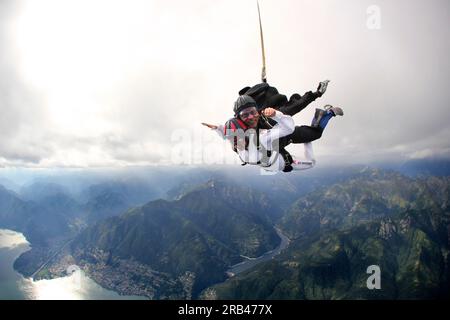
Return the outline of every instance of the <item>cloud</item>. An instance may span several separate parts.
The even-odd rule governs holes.
[[[200,122],[222,123],[232,115],[232,105],[240,88],[258,82],[261,64],[257,15],[254,1],[100,1],[8,1],[0,3],[0,166],[114,166],[169,163],[176,143],[170,139],[176,130],[184,130],[192,143],[190,155],[210,153],[220,159],[234,157],[229,148],[223,148],[215,135],[200,126]],[[448,138],[450,62],[447,57],[450,46],[448,0],[432,0],[432,4],[419,1],[378,1],[381,15],[380,30],[369,30],[366,24],[371,1],[261,1],[269,82],[287,95],[315,89],[319,81],[328,78],[332,80],[327,94],[294,118],[297,124],[309,124],[315,109],[329,103],[343,107],[346,116],[331,121],[322,139],[314,143],[317,158],[344,159],[351,161],[369,161],[374,158],[418,157],[445,153],[449,148]],[[294,146],[294,152],[301,154],[301,146]],[[220,147],[210,148],[216,142]]]
[[[11,32],[14,14],[20,9],[15,1],[2,1],[0,4],[0,45],[2,49],[0,52],[0,160],[24,163],[38,163],[42,157],[48,156],[48,149],[41,145],[40,141],[36,140],[39,123],[46,117],[42,112],[42,97],[32,89],[22,80],[15,67],[15,52],[10,45],[12,36]]]

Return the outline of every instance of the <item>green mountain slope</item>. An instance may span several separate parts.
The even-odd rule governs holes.
[[[104,220],[82,232],[72,245],[74,256],[81,265],[84,263],[97,264],[105,262],[99,256],[109,255],[111,263],[115,258],[136,261],[156,271],[169,274],[174,281],[189,272],[195,277],[192,289],[194,295],[207,286],[224,280],[227,268],[241,260],[240,255],[258,255],[268,250],[274,249],[280,240],[266,216],[257,212],[263,212],[267,204],[261,195],[257,196],[250,191],[233,188],[221,183],[210,182],[199,188],[190,192],[177,201],[172,202],[161,200],[151,202],[141,207],[133,209],[122,215]],[[163,292],[157,292],[156,296],[168,296]]]
[[[351,179],[311,193],[299,199],[294,203],[280,222],[281,227],[291,238],[306,238],[325,230],[333,230],[337,228],[352,226],[378,218],[388,216],[407,209],[417,209],[438,210],[443,206],[447,205],[450,192],[450,181],[449,177],[439,178],[431,177],[415,180],[394,172],[374,169],[368,169]]]
[[[430,177],[414,180],[390,172],[370,171],[350,180],[310,194],[296,202],[283,221],[282,228],[296,238],[287,250],[278,258],[211,288],[202,293],[204,298],[232,299],[420,299],[449,298],[450,278],[450,223],[449,192],[450,181],[448,177]],[[365,284],[369,276],[366,272],[369,265],[378,265],[381,269],[381,290],[369,290]]]

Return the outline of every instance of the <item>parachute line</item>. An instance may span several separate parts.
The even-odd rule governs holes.
[[[259,19],[260,35],[261,44],[262,56],[262,69],[261,78],[262,82],[267,82],[266,73],[266,65],[265,54],[264,41],[262,24],[261,19],[259,3],[257,0],[258,15]]]

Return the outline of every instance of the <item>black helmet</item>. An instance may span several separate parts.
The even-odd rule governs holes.
[[[234,106],[233,110],[236,116],[240,113],[239,112],[249,107],[257,107],[257,105],[254,99],[251,97],[247,95],[243,95],[239,96],[234,105]]]

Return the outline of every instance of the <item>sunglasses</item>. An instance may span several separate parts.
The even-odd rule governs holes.
[[[253,109],[249,111],[243,111],[239,113],[239,115],[242,119],[246,119],[250,117],[250,116],[254,116],[258,115],[258,111],[255,109]]]

